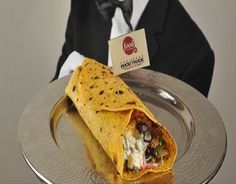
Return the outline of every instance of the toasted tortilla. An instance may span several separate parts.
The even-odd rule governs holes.
[[[162,172],[169,171],[172,167],[176,156],[177,150],[175,142],[165,127],[162,126],[134,92],[127,86],[123,80],[118,77],[113,75],[112,70],[108,67],[97,62],[97,61],[87,58],[85,58],[82,65],[74,71],[68,84],[65,91],[68,96],[72,100],[81,116],[92,133],[101,145],[106,153],[112,161],[121,177],[128,180],[136,179],[148,172]],[[122,134],[129,125],[132,113],[135,109],[142,112],[152,121],[157,125],[163,136],[163,138],[166,143],[169,155],[167,160],[154,169],[144,169],[137,172],[129,172],[124,170],[124,152],[122,140]]]

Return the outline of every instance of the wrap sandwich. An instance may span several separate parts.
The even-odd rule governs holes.
[[[98,141],[106,153],[112,161],[121,177],[128,180],[136,179],[149,172],[165,172],[171,169],[175,160],[177,152],[176,144],[166,128],[161,125],[139,98],[125,83],[121,78],[114,76],[110,68],[97,62],[97,61],[87,58],[85,58],[82,65],[74,71],[68,84],[65,91],[68,96],[72,101],[86,124],[94,136]]]

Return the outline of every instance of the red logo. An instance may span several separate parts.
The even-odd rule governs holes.
[[[135,53],[137,52],[137,47],[136,49],[135,44],[133,38],[129,36],[128,36],[124,38],[123,43],[123,48],[124,52],[128,55],[132,55],[130,54]]]

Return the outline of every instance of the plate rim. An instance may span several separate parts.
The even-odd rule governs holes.
[[[128,76],[136,77],[135,80],[144,80],[144,81],[148,80],[161,87],[172,93],[182,100],[188,108],[188,104],[186,104],[186,99],[195,97],[201,100],[207,104],[213,113],[217,115],[219,123],[221,123],[221,127],[223,127],[223,131],[225,135],[225,141],[224,145],[225,147],[224,152],[222,156],[215,169],[207,179],[200,182],[204,183],[208,183],[216,174],[220,168],[223,163],[226,154],[227,146],[227,136],[223,121],[220,115],[215,108],[212,103],[199,92],[195,89],[186,83],[169,75],[145,69],[138,69],[138,70],[121,75],[122,79]],[[19,121],[18,130],[18,139],[23,156],[26,161],[31,168],[35,170],[34,172],[39,176],[35,171],[36,171],[44,177],[39,177],[44,180],[45,177],[47,181],[44,182],[53,183],[55,178],[51,179],[40,172],[41,168],[36,167],[33,159],[31,158],[35,158],[30,154],[29,149],[33,149],[26,144],[33,144],[32,140],[29,140],[29,135],[25,136],[25,130],[27,130],[27,124],[25,124],[31,108],[28,107],[35,106],[34,102],[38,100],[43,100],[41,97],[49,92],[53,98],[53,94],[52,90],[56,87],[54,86],[66,85],[70,77],[71,76],[66,76],[47,85],[38,92],[30,101],[25,108]],[[188,95],[183,101],[184,92],[177,93],[179,92],[174,89],[174,87],[171,89],[165,88],[166,84],[173,84],[173,86],[181,86],[182,90],[183,88]],[[67,164],[78,172],[78,168],[72,163]],[[69,161],[63,155],[61,157],[63,161]],[[50,104],[49,110],[52,109],[52,105],[56,105],[55,104]],[[55,103],[56,97],[55,99],[55,95],[53,99]],[[63,94],[61,92],[61,97]],[[157,80],[153,80],[157,78]],[[57,99],[58,101],[60,97]],[[61,180],[56,180],[59,181]]]

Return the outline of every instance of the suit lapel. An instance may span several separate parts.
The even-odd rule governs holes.
[[[136,29],[139,30],[137,29],[145,28],[146,37],[147,41],[148,48],[150,60],[154,59],[153,58],[158,52],[160,48],[160,46],[157,39],[157,34],[162,32],[164,28],[166,16],[167,14],[168,0],[150,0],[141,17],[139,21]]]
[[[149,25],[147,25],[143,28],[145,28],[145,31],[147,43],[149,55],[150,60],[150,62],[153,58],[158,52],[160,48],[157,38],[156,39],[152,30]]]

